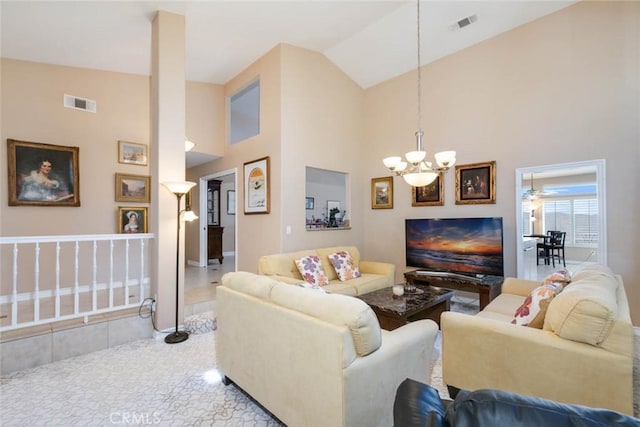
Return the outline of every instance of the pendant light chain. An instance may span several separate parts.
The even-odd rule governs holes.
[[[406,161],[403,161],[401,156],[391,156],[383,159],[384,165],[397,176],[402,176],[406,183],[414,187],[422,187],[431,184],[437,178],[439,173],[449,170],[456,162],[456,152],[452,150],[438,152],[434,156],[436,161],[435,165],[430,162],[425,160],[426,152],[423,146],[423,139],[424,133],[421,125],[422,107],[421,90],[421,49],[420,0],[416,0],[417,6],[416,22],[417,30],[417,130],[415,134],[416,140],[416,149],[405,154]]]
[[[417,0],[417,62],[417,98],[418,102],[417,115],[417,130],[422,132],[421,123],[421,65],[421,51],[420,28],[420,0]]]

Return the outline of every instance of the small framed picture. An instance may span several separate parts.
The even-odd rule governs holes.
[[[122,207],[122,206],[118,208],[118,233],[123,233],[127,234],[134,233],[148,233],[148,207]]]
[[[80,206],[79,175],[79,148],[7,139],[8,176],[8,206]]]
[[[307,210],[311,210],[315,208],[315,199],[312,197],[306,197],[305,200],[305,209]]]
[[[259,159],[244,163],[244,214],[268,214],[270,211],[270,195],[269,156]]]
[[[456,165],[456,204],[495,204],[496,195],[495,194],[495,173],[496,161],[488,162],[463,165]]]
[[[441,171],[432,183],[425,186],[417,187],[412,187],[412,207],[429,206],[444,206],[443,179],[443,174]]]
[[[393,176],[388,177],[374,178],[371,181],[371,205],[372,209],[393,209]]]
[[[148,166],[148,146],[145,144],[123,141],[118,141],[118,163],[129,164],[144,166]]]
[[[115,201],[122,202],[150,202],[150,176],[140,175],[133,175],[117,173],[115,175]]]
[[[235,215],[236,211],[236,195],[235,190],[227,190],[227,214],[230,215]]]

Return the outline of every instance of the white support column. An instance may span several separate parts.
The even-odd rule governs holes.
[[[156,236],[153,248],[151,271],[152,283],[152,295],[157,295],[157,326],[161,331],[175,327],[176,269],[176,197],[159,184],[166,181],[183,181],[185,177],[185,159],[184,144],[186,124],[185,113],[186,104],[185,57],[185,21],[183,16],[162,11],[158,11],[152,23],[152,73],[151,82],[152,110],[151,170],[154,183],[152,187],[152,199],[150,220],[151,230]],[[184,261],[181,259],[179,265],[179,319],[183,319]],[[184,251],[181,247],[179,252],[182,258]]]

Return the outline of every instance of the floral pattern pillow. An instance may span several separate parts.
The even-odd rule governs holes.
[[[562,289],[562,285],[555,283],[540,286],[531,291],[522,304],[517,308],[511,323],[517,325],[533,327],[542,329],[548,305],[551,301]]]
[[[362,277],[358,267],[353,259],[347,251],[339,251],[328,256],[329,260],[333,266],[340,281],[344,281],[355,278]]]
[[[555,283],[565,286],[571,282],[571,276],[568,270],[566,269],[560,269],[554,272],[549,275],[543,280],[542,285],[545,285]]]
[[[319,256],[311,255],[294,260],[296,265],[305,282],[315,286],[324,286],[330,283],[323,268]]]

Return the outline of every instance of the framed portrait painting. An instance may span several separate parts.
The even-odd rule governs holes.
[[[148,145],[125,141],[118,141],[118,163],[146,166],[148,165]]]
[[[434,181],[426,186],[416,187],[412,187],[412,207],[429,206],[444,206],[443,179],[443,174],[441,171]]]
[[[118,233],[132,234],[133,233],[148,233],[148,207],[134,207],[122,206],[118,208]]]
[[[393,176],[388,177],[374,178],[371,181],[371,205],[372,209],[393,209]]]
[[[150,202],[150,176],[140,175],[133,175],[117,173],[115,175],[115,201],[122,202]]]
[[[495,204],[496,195],[495,192],[495,173],[496,161],[489,162],[460,165],[455,166],[456,172],[456,204]]]
[[[268,214],[270,211],[270,186],[269,157],[266,157],[244,163],[244,214]]]
[[[79,148],[7,139],[8,179],[8,202],[10,206],[80,206],[79,187]]]

